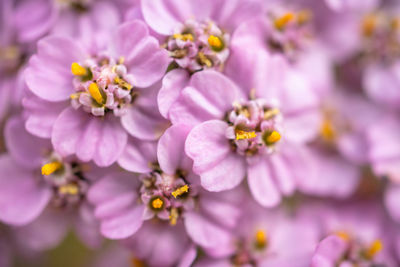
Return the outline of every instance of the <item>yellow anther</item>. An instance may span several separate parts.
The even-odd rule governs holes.
[[[205,53],[199,52],[198,54],[198,58],[201,65],[205,65],[210,68],[211,66],[212,68],[212,61],[203,54]]]
[[[271,109],[267,110],[264,113],[264,119],[267,120],[268,120],[274,117],[280,113],[280,110],[276,108]]]
[[[62,164],[60,162],[56,161],[48,163],[44,165],[43,165],[41,169],[42,175],[49,175],[60,169],[62,166]]]
[[[334,141],[336,137],[336,133],[332,123],[331,120],[327,119],[324,119],[320,128],[320,133],[322,137],[324,140],[329,142]]]
[[[125,61],[125,57],[120,57],[118,61],[118,62],[120,65],[124,63]]]
[[[310,10],[306,9],[302,10],[297,13],[297,23],[301,25],[306,23],[310,21],[312,17],[312,12]]]
[[[124,80],[118,77],[117,76],[114,80],[114,82],[124,89],[129,90],[131,90],[133,86]]]
[[[184,34],[174,34],[173,37],[175,39],[179,39],[185,41],[193,41],[194,39],[192,34],[188,33]]]
[[[249,132],[241,130],[236,130],[236,140],[249,139],[254,138],[258,135],[253,131]]]
[[[189,186],[187,185],[183,185],[185,186],[180,187],[171,193],[174,197],[175,198],[176,198],[181,195],[188,192],[189,188]]]
[[[274,144],[280,140],[281,138],[281,137],[280,133],[276,131],[272,131],[265,139],[266,143],[269,144]]]
[[[176,225],[177,221],[177,220],[179,216],[178,210],[176,208],[172,208],[170,212],[169,218],[170,220],[170,224],[172,225]]]
[[[351,239],[349,234],[347,232],[343,231],[337,231],[335,234],[340,238],[345,241],[347,242]]]
[[[276,28],[280,30],[285,29],[283,28],[287,26],[286,25],[294,19],[295,19],[295,15],[293,13],[289,12],[276,19],[274,23]]]
[[[79,63],[73,62],[75,63],[72,63],[71,67],[71,71],[73,75],[79,76],[83,76],[87,75],[87,69],[78,64]]]
[[[262,248],[266,246],[267,242],[267,236],[265,231],[263,230],[258,230],[255,235],[255,243],[258,248]]]
[[[91,83],[89,86],[89,92],[92,97],[98,104],[102,105],[104,103],[104,99],[97,84],[95,83]]]
[[[79,192],[79,188],[77,184],[68,184],[59,187],[58,190],[59,193],[62,194],[67,195],[65,194],[72,195],[77,195]]]
[[[151,204],[154,209],[158,209],[162,208],[163,204],[164,204],[163,200],[159,199],[161,198],[157,198],[153,200],[152,200]]]
[[[383,245],[381,240],[378,239],[374,241],[367,250],[366,253],[367,258],[370,259],[375,258],[373,257],[383,249]]]
[[[369,37],[374,33],[377,26],[377,16],[374,14],[370,14],[365,17],[362,23],[362,32],[364,36]]]
[[[213,50],[217,51],[221,51],[224,47],[224,45],[222,41],[219,37],[212,35],[210,35],[208,39],[208,43]]]
[[[70,95],[70,98],[73,99],[78,99],[80,95],[79,93],[74,93]]]

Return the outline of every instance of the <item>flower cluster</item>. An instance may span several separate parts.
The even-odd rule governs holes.
[[[17,257],[41,261],[39,255],[61,243],[68,231],[73,231],[85,245],[98,250],[91,266],[204,266],[347,267],[400,266],[400,3],[394,0],[50,0],[1,0],[0,9],[0,267],[9,267]],[[105,239],[114,240],[101,250]]]

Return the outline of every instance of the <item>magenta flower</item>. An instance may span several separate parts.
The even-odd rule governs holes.
[[[237,186],[243,179],[247,175],[251,192],[257,201],[264,206],[274,206],[280,202],[281,194],[290,195],[295,190],[300,173],[306,169],[307,163],[305,162],[303,144],[314,137],[317,132],[319,118],[318,109],[318,99],[298,74],[290,69],[285,72],[285,63],[277,58],[271,58],[266,54],[261,53],[253,54],[246,55],[255,61],[252,69],[248,69],[244,66],[242,72],[237,74],[236,78],[247,77],[241,84],[243,89],[239,89],[233,82],[223,75],[213,71],[204,71],[192,75],[189,86],[184,89],[179,98],[170,109],[170,117],[173,124],[180,123],[190,124],[194,126],[187,138],[185,150],[188,155],[194,162],[193,169],[201,178],[201,185],[209,191],[219,191],[231,189]],[[258,70],[253,72],[254,68]]]
[[[217,256],[230,253],[232,246],[230,230],[234,227],[240,212],[236,205],[240,202],[239,192],[227,192],[223,194],[210,193],[202,189],[197,183],[198,177],[191,172],[191,161],[184,155],[184,141],[190,128],[183,125],[174,125],[168,129],[160,139],[157,150],[151,150],[151,144],[128,146],[119,162],[123,166],[128,166],[130,171],[145,172],[138,177],[131,173],[118,173],[104,177],[91,188],[89,194],[89,201],[95,205],[95,216],[101,221],[101,231],[104,236],[113,239],[119,239],[128,237],[134,234],[152,219],[163,224],[169,223],[172,227],[184,227],[190,238],[204,249]],[[148,156],[147,161],[142,160],[137,163],[136,158]],[[234,194],[236,199],[231,200]],[[148,151],[155,151],[149,154]]]
[[[99,171],[95,165],[82,164],[72,158],[62,158],[56,153],[52,151],[50,141],[35,137],[24,131],[23,122],[19,117],[13,117],[7,122],[5,133],[9,154],[3,154],[0,158],[2,172],[0,176],[1,191],[0,204],[0,221],[11,225],[20,226],[16,234],[22,238],[32,231],[38,234],[37,236],[32,235],[31,239],[24,238],[25,245],[35,250],[47,249],[58,244],[66,233],[69,223],[75,225],[80,236],[91,246],[98,246],[101,240],[97,230],[97,223],[93,217],[91,207],[85,200],[85,196],[93,178],[97,177]],[[42,242],[35,240],[39,235]]]
[[[165,52],[158,47],[158,43],[155,38],[149,36],[146,25],[138,20],[121,25],[117,29],[115,39],[111,39],[110,50],[102,51],[92,54],[71,39],[60,37],[48,37],[39,42],[38,52],[30,61],[30,65],[26,72],[26,80],[31,91],[41,99],[52,102],[51,107],[53,111],[66,106],[66,102],[70,102],[70,106],[65,108],[57,117],[51,131],[51,137],[55,150],[63,156],[75,154],[81,161],[88,161],[93,160],[98,166],[108,166],[117,160],[125,147],[128,133],[139,138],[148,140],[155,139],[162,133],[164,122],[158,112],[154,110],[156,83],[164,73],[168,64]],[[28,116],[40,116],[50,114],[39,110],[47,109],[39,106]],[[42,134],[35,131],[40,136],[47,136],[49,130],[47,126]]]

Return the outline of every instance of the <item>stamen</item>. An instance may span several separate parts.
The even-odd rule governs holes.
[[[68,184],[66,185],[61,186],[58,188],[58,192],[61,194],[77,195],[79,192],[79,187],[75,184]]]
[[[71,67],[71,71],[73,75],[78,76],[86,76],[87,74],[87,69],[78,64],[79,63],[73,62],[75,63],[72,63]]]
[[[280,30],[281,30],[290,22],[295,18],[295,15],[293,13],[289,12],[276,19],[274,23],[276,28]]]
[[[179,39],[185,41],[194,41],[193,35],[189,33],[185,34],[174,34],[173,37],[175,39]]]
[[[176,198],[181,195],[188,192],[189,188],[189,186],[187,185],[183,185],[185,186],[180,187],[171,193],[174,197],[175,198]]]
[[[44,165],[43,165],[41,169],[42,175],[49,175],[60,169],[62,166],[62,164],[60,162],[56,161],[48,163]]]
[[[366,256],[368,259],[372,259],[378,253],[383,249],[383,245],[381,240],[378,239],[374,241],[367,250],[366,252]]]
[[[258,135],[255,132],[255,131],[248,132],[241,130],[236,130],[236,140],[249,139],[254,138]]]
[[[272,131],[269,135],[265,137],[265,140],[268,145],[270,145],[274,144],[280,140],[281,138],[281,137],[280,133],[276,131]]]
[[[271,119],[272,118],[280,113],[280,110],[276,108],[271,109],[267,110],[264,113],[264,119],[267,120]]]
[[[80,95],[79,93],[74,93],[70,95],[70,98],[73,99],[78,99]]]
[[[222,41],[219,37],[212,35],[210,35],[208,39],[208,42],[211,48],[215,51],[219,51],[223,50],[224,46],[223,42]]]
[[[205,53],[199,52],[198,55],[198,57],[200,64],[205,65],[210,68],[211,66],[212,68],[212,63],[210,59],[207,58],[204,54]]]
[[[364,36],[369,37],[374,33],[377,25],[377,16],[373,14],[370,14],[365,17],[362,24],[362,32]]]
[[[334,141],[336,137],[336,133],[332,123],[331,120],[327,119],[324,119],[320,128],[320,133],[323,139],[329,142]]]
[[[124,80],[118,77],[117,76],[114,80],[114,82],[124,89],[129,90],[131,90],[133,86]]]
[[[98,104],[102,105],[104,103],[104,99],[97,84],[95,83],[91,83],[89,86],[89,92],[92,97]]]
[[[152,207],[155,209],[161,209],[164,203],[163,200],[159,199],[161,198],[158,198],[154,199],[151,203]]]
[[[258,230],[256,233],[255,238],[255,244],[257,248],[264,248],[266,246],[267,242],[267,237],[266,232],[262,230]]]
[[[170,220],[170,224],[172,225],[176,225],[178,217],[179,217],[179,214],[177,208],[172,208],[170,212],[169,218]]]

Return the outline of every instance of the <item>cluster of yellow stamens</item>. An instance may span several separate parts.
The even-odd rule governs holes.
[[[373,14],[368,14],[364,19],[362,23],[362,32],[364,36],[368,37],[372,35],[375,31],[377,26],[378,19],[377,15]]]
[[[176,225],[178,217],[179,217],[179,213],[177,209],[178,208],[172,208],[170,212],[169,218],[171,226],[172,225]]]
[[[176,198],[181,195],[188,192],[189,188],[189,186],[187,185],[183,185],[185,186],[180,187],[171,193],[174,198]]]
[[[53,162],[48,163],[42,166],[41,171],[43,176],[44,175],[50,175],[54,173],[56,171],[63,167],[62,163],[61,163],[57,161],[53,161]]]
[[[295,17],[294,13],[290,12],[289,12],[287,13],[286,13],[280,17],[276,18],[274,22],[275,27],[279,30],[283,30],[289,23],[295,19]]]
[[[366,257],[369,259],[373,259],[376,254],[380,252],[383,248],[383,245],[381,240],[377,239],[378,240],[372,241],[374,242],[370,245],[365,253]]]
[[[322,138],[326,141],[331,142],[335,140],[337,134],[335,130],[331,120],[327,118],[323,120],[323,121],[320,128],[320,134]]]

